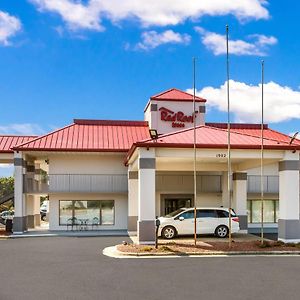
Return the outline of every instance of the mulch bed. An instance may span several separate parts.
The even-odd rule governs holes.
[[[1,228],[0,229],[0,237],[2,237],[9,236],[11,233],[6,232],[5,229]]]
[[[174,243],[170,242],[163,245],[159,245],[157,250],[154,246],[138,245],[134,244],[120,245],[117,246],[117,250],[121,252],[127,253],[144,254],[148,253],[157,254],[161,253],[166,254],[166,253],[179,254],[193,254],[197,253],[201,254],[232,252],[275,252],[297,251],[300,252],[300,243],[296,244],[285,244],[281,242],[274,241],[265,241],[263,245],[261,245],[260,241],[251,241],[249,242],[233,242],[231,248],[229,248],[228,242],[219,242],[199,243],[199,245],[195,246],[193,244],[179,243]]]

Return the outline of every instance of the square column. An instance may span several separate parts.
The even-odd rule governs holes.
[[[138,171],[128,171],[128,232],[137,232],[138,211]]]
[[[290,153],[291,158],[297,158],[284,160],[279,162],[279,209],[278,232],[278,240],[285,242],[300,242],[300,227],[299,204],[299,161],[298,152],[294,156]]]
[[[155,153],[154,149],[147,150],[143,148],[139,149],[138,172],[138,242],[141,244],[155,244],[155,168],[156,166]]]
[[[233,173],[233,204],[235,211],[239,218],[240,224],[240,230],[245,233],[249,232],[248,231],[248,226],[247,205],[247,173],[243,173],[239,172],[237,173]]]
[[[13,221],[13,233],[22,233],[27,230],[26,205],[23,182],[24,184],[24,174],[25,172],[24,167],[26,167],[25,159],[23,161],[23,156],[21,152],[15,152],[14,155],[14,203],[15,213]]]
[[[28,228],[34,228],[38,226],[40,226],[40,200],[38,195],[26,195],[26,204],[27,218],[27,222]]]

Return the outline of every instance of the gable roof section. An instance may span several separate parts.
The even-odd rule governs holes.
[[[192,102],[193,100],[193,95],[175,88],[173,88],[155,95],[149,98],[152,100],[165,101],[185,101]],[[206,102],[206,99],[196,96],[195,99],[196,102]]]
[[[27,151],[48,151],[93,152],[127,152],[133,143],[137,141],[149,138],[148,123],[143,121],[90,120],[79,120],[75,119],[73,124],[67,126],[23,144],[17,146],[13,149]]]
[[[13,153],[13,152],[12,148],[19,144],[27,142],[36,138],[38,137],[36,136],[26,136],[8,135],[0,135],[0,153]]]
[[[261,124],[247,124],[233,123],[229,126],[231,126],[231,132],[235,132],[245,134],[261,137]],[[264,137],[266,138],[284,142],[289,143],[291,139],[291,137],[290,136],[277,131],[272,129],[266,124],[264,124]],[[207,126],[219,128],[223,129],[227,129],[227,123],[206,123]],[[300,140],[296,139],[293,142],[293,144],[300,144]]]
[[[134,143],[134,144],[128,153],[126,161],[128,161],[136,147],[156,147],[179,148],[192,148],[194,144],[193,128],[189,128],[172,133],[162,135],[156,140],[149,139],[139,142]],[[228,133],[227,126],[224,128],[213,126],[201,125],[196,128],[196,148],[227,149],[227,137]],[[246,124],[244,129],[241,127],[235,126],[231,131],[231,149],[261,149],[261,139],[259,130],[256,124],[252,127],[251,124]],[[300,150],[300,142],[296,141],[291,145],[289,144],[290,140],[288,136],[272,130],[265,126],[264,133],[264,149],[281,150]]]

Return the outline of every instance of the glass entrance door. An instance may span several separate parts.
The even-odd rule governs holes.
[[[192,205],[192,199],[190,198],[168,198],[170,199],[165,199],[165,215],[184,207],[186,208],[190,208]]]

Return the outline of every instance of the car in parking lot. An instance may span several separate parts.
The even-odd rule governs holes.
[[[13,220],[14,216],[14,211],[9,211],[7,210],[0,213],[0,223],[4,224],[5,225],[7,220]]]
[[[224,238],[228,236],[229,232],[229,208],[218,207],[220,208],[196,208],[196,222],[197,234],[213,234],[220,238]],[[194,208],[181,208],[163,217],[159,217],[160,224],[159,231],[159,235],[166,239],[171,239],[179,235],[190,235],[194,234]],[[233,210],[231,210],[231,232],[234,233],[238,232],[240,228],[239,225],[239,219]]]

